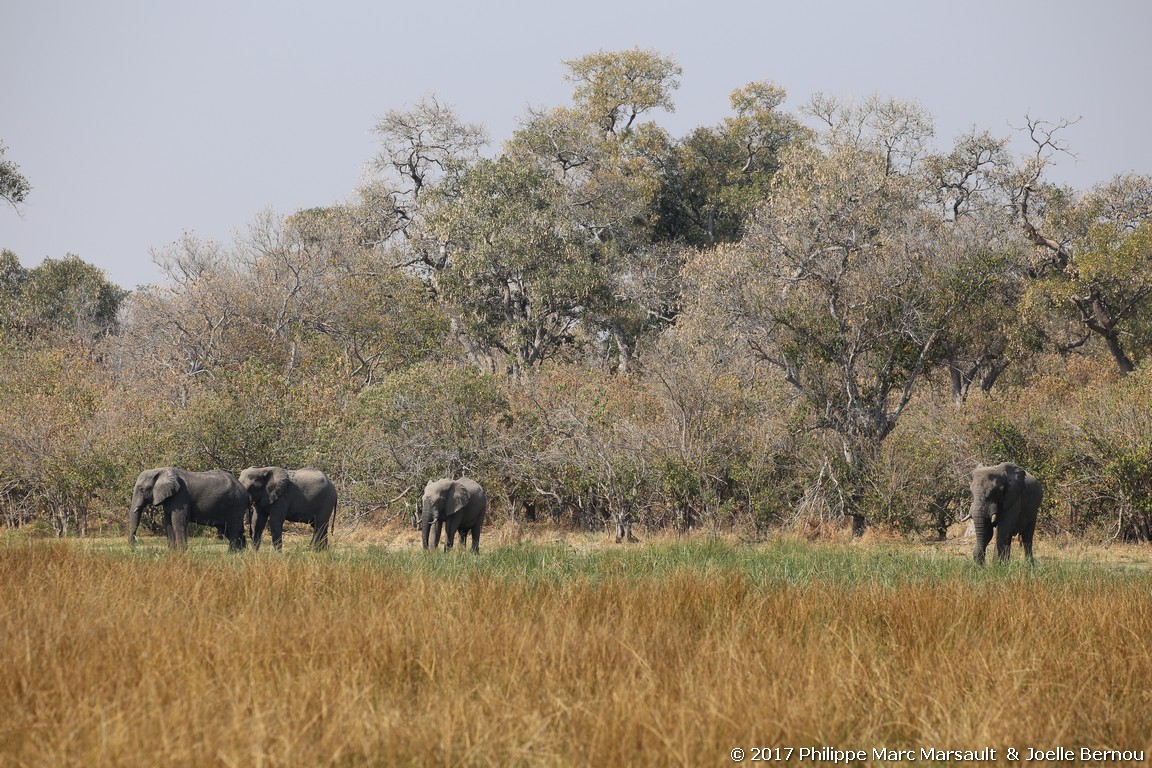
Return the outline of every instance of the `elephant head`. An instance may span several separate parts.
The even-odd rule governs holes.
[[[133,545],[143,509],[148,506],[158,506],[178,492],[180,488],[180,481],[171,467],[146,470],[140,473],[135,485],[130,508],[130,527],[129,544]]]
[[[425,491],[424,505],[432,510],[431,522],[435,525],[445,520],[450,516],[459,513],[468,506],[471,496],[469,490],[464,484],[447,479],[442,479],[429,484]]]
[[[287,471],[280,467],[249,467],[241,472],[239,479],[240,484],[245,488],[253,505],[258,509],[268,507],[276,503],[283,495],[289,487],[289,476]]]
[[[1006,463],[993,466],[978,466],[972,473],[971,488],[972,502],[971,515],[974,519],[985,518],[994,526],[1001,513],[1019,503],[1026,474],[1022,468],[1012,464]]]

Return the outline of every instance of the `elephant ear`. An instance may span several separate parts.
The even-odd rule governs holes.
[[[268,505],[274,504],[282,497],[287,490],[289,485],[289,479],[288,472],[282,468],[275,467],[271,469],[265,491]]]
[[[452,495],[452,505],[451,514],[455,514],[460,512],[467,507],[471,496],[467,488],[458,481],[454,485]]]
[[[153,505],[158,505],[165,500],[177,493],[180,487],[180,480],[172,469],[168,468],[161,471],[157,474],[153,487],[152,499]]]
[[[1024,470],[1012,464],[1007,464],[1005,470],[1005,475],[1006,485],[1002,505],[1002,509],[1007,510],[1019,505],[1024,485],[1026,474]]]

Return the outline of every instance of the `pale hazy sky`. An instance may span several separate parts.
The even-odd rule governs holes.
[[[818,91],[837,96],[886,95],[920,102],[935,116],[940,147],[973,126],[1009,136],[1026,118],[1083,118],[1064,133],[1077,157],[1061,159],[1056,178],[1083,190],[1124,171],[1152,174],[1152,3],[1145,0],[902,0],[898,2],[770,0],[582,0],[575,2],[452,0],[282,2],[274,0],[0,0],[0,141],[34,187],[21,213],[0,207],[0,247],[15,251],[27,267],[71,252],[102,268],[114,282],[129,288],[160,279],[149,252],[179,239],[184,231],[227,242],[265,208],[284,213],[348,200],[376,146],[371,128],[389,108],[403,108],[434,91],[466,120],[484,124],[495,146],[510,135],[527,106],[564,105],[571,95],[562,61],[596,51],[644,47],[677,59],[684,71],[674,113],[656,117],[676,137],[727,117],[730,90],[766,78],[787,88],[789,112]]]

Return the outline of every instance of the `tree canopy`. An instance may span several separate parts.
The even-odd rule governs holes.
[[[1120,535],[1148,538],[1152,468],[1146,360],[1152,339],[1152,177],[1132,173],[1080,191],[1051,182],[1067,122],[1027,121],[1032,151],[1016,158],[1008,138],[977,127],[947,143],[939,141],[932,116],[916,102],[874,96],[856,101],[820,94],[792,109],[783,86],[762,78],[731,91],[729,115],[675,138],[662,126],[684,74],[677,62],[654,50],[601,51],[564,62],[572,96],[563,104],[528,107],[500,146],[436,95],[387,108],[372,128],[379,142],[364,181],[342,204],[259,216],[230,243],[188,235],[153,251],[162,282],[125,292],[74,254],[26,269],[10,251],[0,253],[0,375],[12,407],[0,409],[0,506],[9,525],[48,523],[58,534],[87,529],[90,511],[111,527],[135,471],[167,463],[238,470],[248,463],[321,466],[335,478],[350,515],[408,514],[421,484],[436,474],[466,473],[484,480],[497,518],[615,528],[626,539],[634,527],[779,526],[865,519],[901,530],[944,530],[962,511],[966,473],[978,462],[1016,461],[1046,479],[1045,526],[1082,532],[1112,520]],[[27,180],[0,154],[0,194],[15,206],[28,194]]]

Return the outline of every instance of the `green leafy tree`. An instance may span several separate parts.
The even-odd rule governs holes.
[[[683,256],[670,247],[652,248],[656,197],[672,145],[667,133],[649,118],[658,109],[673,111],[672,93],[679,85],[680,68],[673,60],[650,50],[600,52],[565,62],[574,88],[571,105],[547,110],[531,110],[505,150],[508,157],[534,166],[557,181],[556,216],[568,220],[567,229],[584,240],[584,249],[596,254],[607,280],[599,301],[585,306],[580,329],[585,340],[602,348],[600,359],[613,359],[616,370],[626,372],[640,340],[669,325],[678,304],[678,289],[671,287]]]
[[[429,227],[439,239],[451,245],[452,265],[439,279],[443,296],[458,308],[467,338],[482,347],[490,362],[487,367],[519,372],[552,357],[573,338],[575,328],[590,306],[602,301],[605,279],[599,244],[589,238],[566,213],[563,188],[556,179],[536,167],[505,157],[476,164],[461,180],[458,196],[429,215]]]
[[[0,142],[0,197],[18,210],[18,205],[25,201],[32,188],[26,177],[21,173],[18,165],[9,160],[4,160],[4,155],[7,149],[3,142]]]
[[[949,232],[926,205],[933,187],[922,167],[932,122],[916,105],[877,100],[849,106],[817,96],[809,111],[827,124],[815,146],[797,145],[784,152],[771,194],[742,242],[701,253],[689,267],[696,291],[693,323],[706,323],[717,311],[730,338],[745,343],[755,356],[775,369],[808,407],[810,426],[836,436],[838,452],[825,456],[824,465],[832,480],[831,506],[858,517],[858,505],[881,442],[890,434],[940,352],[939,343],[971,296],[994,278],[984,271],[956,284],[952,266],[938,258]]]
[[[659,215],[655,236],[660,239],[681,241],[696,246],[710,246],[720,242],[734,242],[743,236],[747,219],[766,197],[773,174],[779,165],[778,155],[785,146],[806,138],[807,132],[794,117],[778,111],[786,96],[784,89],[766,81],[752,83],[731,93],[730,102],[735,113],[716,127],[699,127],[676,145],[664,170],[657,206]]]
[[[11,251],[4,251],[0,258],[0,326],[29,339],[67,338],[89,345],[117,328],[119,310],[128,293],[108,280],[100,269],[71,254],[61,259],[48,258],[32,269],[24,269]]]
[[[671,92],[679,87],[680,67],[675,61],[652,50],[636,48],[627,51],[611,52],[602,51],[564,62],[569,69],[568,80],[574,84],[573,101],[577,110],[589,116],[597,127],[605,134],[626,134],[633,130],[635,122],[640,116],[656,108],[674,111]]]
[[[1081,195],[1044,181],[1044,175],[1056,154],[1065,150],[1058,134],[1068,123],[1053,125],[1029,120],[1029,130],[1037,152],[1018,171],[1013,181],[1017,216],[1025,234],[1036,250],[1036,279],[1027,304],[1038,315],[1050,309],[1069,318],[1080,332],[1062,343],[1065,350],[1079,346],[1092,337],[1102,341],[1119,371],[1125,375],[1136,369],[1135,355],[1143,353],[1152,341],[1148,319],[1152,303],[1152,176],[1122,175]]]

